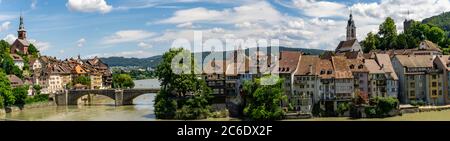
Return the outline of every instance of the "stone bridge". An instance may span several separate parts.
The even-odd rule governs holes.
[[[103,90],[68,90],[62,93],[56,94],[55,97],[55,101],[58,106],[73,105],[77,105],[78,103],[78,99],[79,99],[84,96],[91,94],[101,95],[106,96],[114,100],[115,100],[115,105],[117,106],[128,105],[132,105],[133,103],[133,99],[141,95],[153,93],[151,94],[156,94],[161,90],[157,89],[128,89],[120,90],[110,89],[107,89]]]

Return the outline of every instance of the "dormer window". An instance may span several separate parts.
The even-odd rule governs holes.
[[[350,69],[354,69],[356,67],[353,65],[354,64],[350,65]]]
[[[290,71],[290,70],[289,66],[286,70],[286,71]]]
[[[363,65],[359,65],[358,68],[359,69],[363,69],[365,67]]]
[[[332,74],[332,70],[328,70],[327,73],[328,74]]]
[[[325,70],[321,70],[320,74],[322,75],[325,74]]]

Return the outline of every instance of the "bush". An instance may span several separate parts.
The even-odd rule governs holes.
[[[371,107],[366,107],[365,112],[366,113],[368,117],[384,117],[389,116],[389,112],[393,111],[394,110],[398,108],[399,103],[398,99],[390,97],[385,98],[381,97],[376,97],[370,101],[370,103]]]
[[[340,103],[339,103],[337,107],[337,114],[338,112],[341,116],[342,115],[346,112],[350,110],[350,103],[344,102]]]
[[[225,110],[217,111],[210,113],[209,117],[212,118],[225,118],[229,117],[229,112],[226,108]]]
[[[366,115],[369,117],[377,117],[378,114],[377,113],[376,107],[366,107],[365,110]]]
[[[421,100],[415,101],[417,100],[414,100],[410,102],[411,105],[416,106],[425,106],[425,102],[424,102]]]
[[[3,102],[4,100],[2,96],[0,94],[0,108],[3,108],[4,106]]]
[[[36,95],[32,97],[28,97],[25,99],[25,103],[28,104],[40,102],[45,102],[49,101],[49,95],[47,94],[39,94],[41,95]]]

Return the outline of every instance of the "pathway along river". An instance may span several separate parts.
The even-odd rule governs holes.
[[[98,101],[92,106],[69,106],[61,107],[53,106],[41,108],[29,109],[19,112],[15,112],[10,114],[6,114],[4,117],[0,117],[0,119],[15,120],[38,121],[151,121],[156,120],[153,110],[153,101],[156,94],[147,94],[139,97],[134,100],[135,105],[118,107],[114,106],[114,101],[111,99]],[[406,114],[402,116],[380,119],[361,119],[355,121],[431,121],[450,121],[450,110],[447,111]],[[135,83],[137,88],[156,88],[160,86],[158,80],[137,80]],[[347,118],[312,118],[314,119],[298,120],[292,120],[295,121],[354,121]],[[215,119],[218,120],[231,120],[229,119]]]

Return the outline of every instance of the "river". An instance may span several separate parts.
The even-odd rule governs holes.
[[[8,114],[6,114],[4,118],[10,120],[42,121],[151,121],[156,120],[153,110],[153,101],[156,94],[147,94],[138,97],[132,102],[136,105],[126,106],[122,106],[118,107],[114,106],[114,101],[105,97],[100,100],[94,100],[95,105],[87,106],[68,106],[62,107],[54,106],[50,106],[42,108],[28,109],[19,112],[15,112]],[[159,81],[155,79],[151,79],[147,80],[135,80],[135,88],[158,88],[160,85]]]
[[[0,117],[0,119],[34,121],[152,121],[156,120],[153,110],[153,102],[155,95],[153,94],[147,94],[136,98],[133,102],[136,105],[115,107],[113,99],[101,98],[101,100],[94,100],[95,105],[87,106],[64,106],[66,107],[50,106],[41,108],[27,109],[23,111],[7,114],[3,117]],[[450,121],[450,110],[445,111],[431,112],[408,114],[401,116],[379,119],[363,119],[353,120],[344,117],[334,118],[316,118],[300,120],[287,120],[290,121]],[[158,80],[150,79],[152,80],[135,80],[136,88],[158,88],[160,84]],[[231,119],[211,119],[220,121],[227,120],[233,120]]]

